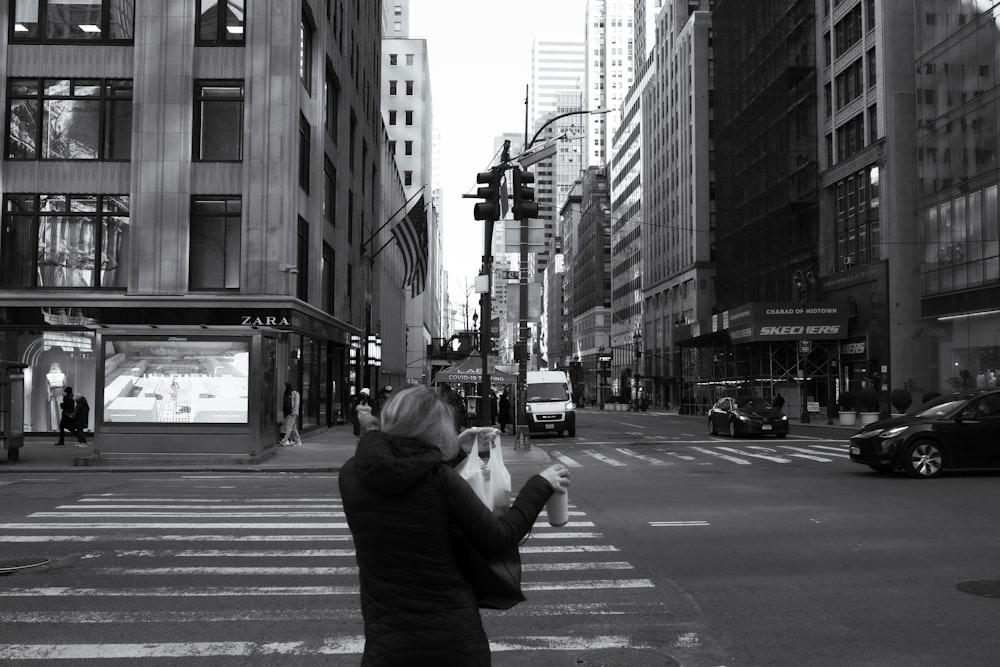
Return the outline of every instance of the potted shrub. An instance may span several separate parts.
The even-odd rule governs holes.
[[[846,390],[841,392],[837,399],[838,409],[838,417],[840,425],[851,426],[855,426],[857,415],[855,410],[856,404],[855,396],[851,390]]]
[[[879,420],[879,397],[877,392],[871,388],[865,388],[860,391],[857,398],[859,415],[862,425],[872,423]]]
[[[891,404],[900,414],[904,414],[913,402],[912,394],[909,390],[899,388],[892,390],[891,397]]]

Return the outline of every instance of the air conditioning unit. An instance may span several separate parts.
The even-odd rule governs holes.
[[[843,257],[843,265],[845,269],[850,268],[854,265],[854,258],[849,256],[845,257]]]

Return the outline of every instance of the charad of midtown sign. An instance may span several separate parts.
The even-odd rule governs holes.
[[[824,303],[791,304],[781,303],[750,303],[723,313],[723,328],[727,330],[731,340],[735,343],[787,340],[837,340],[847,338],[849,314],[848,303]]]

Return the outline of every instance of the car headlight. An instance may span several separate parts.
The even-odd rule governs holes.
[[[782,414],[779,420],[782,421],[787,421],[788,419],[787,415]]]
[[[527,413],[531,413],[532,412],[532,408],[530,404],[526,404],[525,408],[525,412]]]
[[[739,415],[738,417],[740,421],[746,422],[750,421],[750,417],[749,417],[745,415]]]
[[[576,410],[575,409],[575,404],[571,401],[567,402],[565,406],[565,410],[570,411]]]
[[[889,429],[883,430],[879,433],[879,437],[885,439],[892,438],[904,432],[907,428],[907,426],[898,426]]]

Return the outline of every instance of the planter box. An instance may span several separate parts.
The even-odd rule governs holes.
[[[857,419],[857,413],[853,412],[840,412],[838,416],[839,421],[840,425],[847,426],[855,426]]]
[[[858,412],[859,416],[861,425],[873,423],[879,420],[880,414],[879,412]]]

